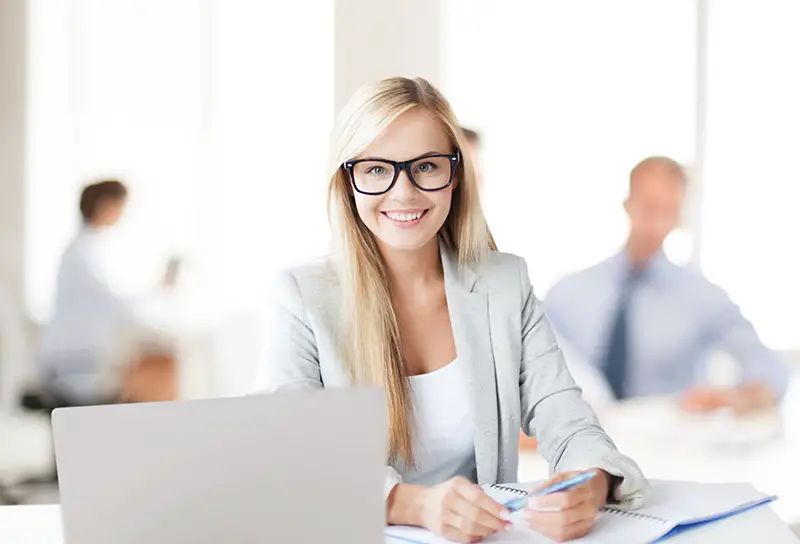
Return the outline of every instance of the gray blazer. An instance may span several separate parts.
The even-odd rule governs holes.
[[[548,461],[553,473],[597,467],[623,479],[614,491],[614,498],[626,507],[636,507],[643,499],[649,485],[637,465],[619,452],[600,426],[595,414],[585,401],[568,370],[563,356],[538,299],[534,296],[524,260],[514,255],[492,252],[486,262],[474,268],[460,267],[449,251],[442,249],[446,295],[458,358],[464,362],[476,427],[475,448],[478,483],[485,484],[517,481],[519,429],[538,439],[540,451]],[[341,337],[340,301],[335,272],[328,262],[321,263],[289,269],[279,277],[265,355],[260,368],[260,389],[268,391],[345,386],[350,384],[336,341]],[[397,479],[397,471],[388,466],[388,479]]]

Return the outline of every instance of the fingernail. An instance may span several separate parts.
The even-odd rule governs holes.
[[[507,521],[507,522],[511,520],[511,513],[507,510],[503,509],[502,511],[501,509],[499,516],[502,520]]]

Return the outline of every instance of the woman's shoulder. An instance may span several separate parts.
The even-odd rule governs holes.
[[[278,273],[278,281],[288,281],[295,282],[301,285],[335,281],[335,274],[333,265],[329,257],[320,257],[293,264],[284,268]]]
[[[529,285],[527,266],[524,259],[518,255],[496,251],[491,251],[481,263],[475,266],[474,270],[478,277],[478,281],[486,290],[496,293],[508,293],[516,296],[525,292]]]
[[[514,269],[519,270],[520,266],[524,263],[524,259],[516,254],[503,252],[494,250],[488,253],[487,263],[494,268],[507,269]]]
[[[272,298],[284,305],[292,306],[324,303],[332,299],[338,291],[338,283],[334,268],[329,258],[324,257],[297,264],[284,268],[277,274],[272,283]]]
[[[514,280],[518,284],[523,274],[527,279],[527,266],[523,258],[515,254],[496,251],[490,251],[487,256],[484,262],[479,265],[476,271],[483,278],[490,281],[501,282]]]

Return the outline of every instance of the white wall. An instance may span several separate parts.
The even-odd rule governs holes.
[[[24,346],[15,332],[18,315],[11,312],[22,307],[25,281],[24,270],[25,250],[24,246],[25,162],[25,27],[25,3],[17,0],[0,0],[0,297],[6,302],[0,301],[0,311],[6,310],[0,321],[5,330],[0,330],[0,407],[9,407],[12,401],[11,388],[13,384],[8,359],[17,359]]]
[[[695,1],[687,0],[543,1],[511,3],[474,0],[446,0],[447,12],[444,22],[447,61],[443,88],[462,121],[483,133],[484,204],[490,225],[500,249],[525,256],[536,294],[542,295],[564,274],[596,263],[617,251],[628,231],[623,206],[630,169],[647,155],[668,155],[688,165],[694,161],[695,97]],[[581,9],[581,18],[574,17],[575,9]]]
[[[335,107],[337,112],[359,86],[388,76],[424,77],[436,85],[441,84],[442,64],[442,21],[444,16],[442,0],[336,0],[335,15]]]
[[[767,3],[744,0],[711,0],[709,4],[707,127],[708,140],[705,173],[705,196],[703,210],[705,238],[702,260],[704,273],[727,290],[767,343],[782,349],[800,349],[798,310],[800,306],[800,260],[797,249],[800,224],[797,203],[800,196],[800,167],[797,159],[800,146],[800,73],[796,67],[800,50],[800,3],[795,0],[773,0]]]
[[[0,280],[18,303],[21,299],[24,280],[24,241],[22,236],[24,223],[24,203],[25,79],[25,3],[17,0],[0,0]]]

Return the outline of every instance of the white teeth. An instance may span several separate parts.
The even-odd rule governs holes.
[[[398,212],[387,212],[386,215],[392,219],[396,221],[406,222],[407,221],[412,221],[420,218],[423,212],[408,213]]]

